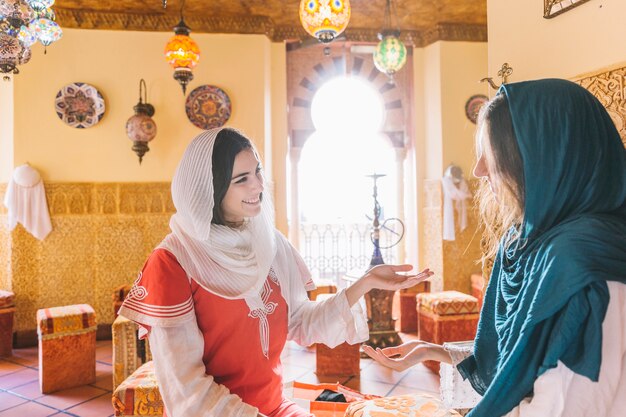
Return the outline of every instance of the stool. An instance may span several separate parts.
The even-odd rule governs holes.
[[[461,415],[455,410],[446,408],[442,401],[431,394],[425,393],[417,393],[413,394],[409,394],[382,398],[364,401],[359,401],[351,403],[345,413],[345,417],[375,417],[380,416],[391,417],[395,416],[400,417],[412,416],[429,417],[460,417]]]
[[[12,355],[13,325],[13,320],[15,311],[14,304],[14,293],[8,291],[0,290],[0,358],[10,356]]]
[[[472,274],[470,278],[471,280],[471,295],[477,298],[479,310],[482,308],[485,281],[482,274]]]
[[[112,398],[113,407],[115,411],[115,416],[163,416],[163,401],[158,388],[153,362],[149,361],[136,370],[114,390]]]
[[[94,383],[96,378],[95,365],[96,330],[96,319],[94,309],[86,304],[64,306],[37,310],[39,361],[39,377],[40,389],[42,393],[49,393],[63,389]]]
[[[360,375],[360,343],[352,345],[345,342],[333,348],[320,343],[316,344],[316,374],[319,376],[356,376]],[[319,301],[332,297],[332,294],[320,294],[316,300]]]
[[[334,294],[338,291],[334,280],[330,279],[314,279],[314,283],[316,287],[315,289],[307,292],[309,299],[313,301],[317,300],[317,297],[322,294]]]
[[[112,324],[112,335],[113,383],[113,390],[133,373],[137,369],[142,365],[152,359],[147,337],[141,340],[138,339],[138,325],[132,321],[119,315]]]
[[[446,342],[474,340],[479,316],[478,302],[475,297],[456,291],[445,291],[441,292],[417,294],[418,336],[421,340],[439,344]],[[439,363],[435,361],[425,361],[424,365],[435,373],[439,373]]]
[[[424,281],[411,288],[404,289],[399,292],[400,300],[400,331],[406,333],[412,333],[417,332],[417,314],[416,295],[419,293],[430,292],[430,281]]]
[[[118,317],[118,312],[123,302],[130,291],[132,285],[123,285],[114,289],[112,299],[113,297],[113,303],[114,317]]]

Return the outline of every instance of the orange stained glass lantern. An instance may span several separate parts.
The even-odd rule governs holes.
[[[197,64],[200,58],[200,51],[196,42],[189,36],[191,31],[182,19],[174,29],[175,34],[168,42],[165,47],[165,56],[167,61],[174,69],[174,73],[173,78],[178,81],[182,88],[184,93],[186,93],[186,86],[193,78],[192,70]]]
[[[329,43],[345,30],[348,24],[351,13],[350,0],[301,0],[299,14],[302,26],[311,35],[324,43]]]

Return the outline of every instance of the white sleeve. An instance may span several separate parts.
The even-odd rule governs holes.
[[[205,374],[205,367],[202,359],[204,342],[201,333],[194,319],[176,327],[152,327],[149,334],[149,341],[160,392],[163,398],[166,411],[169,417],[257,417],[258,409],[242,402],[241,398],[229,392],[225,386],[215,383],[212,376]]]
[[[351,344],[361,343],[369,338],[369,332],[365,311],[362,299],[350,307],[344,290],[322,301],[310,301],[307,296],[306,291],[303,285],[291,285],[289,292],[289,325],[288,338],[302,345],[306,346],[315,343],[322,343],[332,348],[344,342]]]
[[[558,417],[563,415],[565,405],[565,401],[574,373],[561,362],[559,361],[557,367],[548,370],[537,379],[534,384],[534,396],[525,399],[516,407],[503,417],[543,417],[545,416]]]
[[[612,417],[623,416],[626,403],[626,285],[616,282],[608,282],[610,300],[602,328],[602,359],[599,378],[597,382],[575,373],[559,361],[556,368],[548,370],[534,382],[534,397],[526,399],[504,417],[537,417],[541,416],[560,417]]]

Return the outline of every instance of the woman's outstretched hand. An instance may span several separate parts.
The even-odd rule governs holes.
[[[399,273],[404,272],[409,272],[413,267],[407,264],[403,265],[389,265],[383,264],[372,267],[361,279],[367,282],[370,289],[375,289],[398,290],[411,287],[431,277],[434,273],[427,268],[417,274],[408,275]]]
[[[363,351],[374,360],[385,366],[397,371],[403,371],[417,364],[426,360],[433,360],[450,363],[449,354],[439,345],[418,340],[414,340],[398,346],[381,349],[380,348],[374,349],[368,345],[363,345]]]
[[[358,299],[373,289],[396,290],[412,287],[429,278],[434,274],[427,268],[417,274],[402,274],[402,272],[408,272],[412,270],[412,265],[390,265],[382,264],[372,268],[362,277],[346,290],[346,295],[350,306],[354,305]]]

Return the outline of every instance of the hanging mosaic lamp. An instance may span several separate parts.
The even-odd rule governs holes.
[[[54,42],[59,40],[62,36],[62,30],[59,25],[55,22],[51,20],[44,18],[40,18],[32,21],[29,26],[34,30],[37,35],[38,40],[46,47]],[[46,53],[46,50],[43,51]]]
[[[52,21],[56,21],[56,15],[54,11],[50,8],[46,8],[44,9],[36,10],[34,11],[35,15],[35,19],[43,18],[48,19]]]
[[[391,77],[405,65],[407,58],[407,50],[405,46],[399,38],[399,31],[390,31],[381,33],[382,40],[378,44],[374,52],[373,57],[374,63],[377,69]]]
[[[18,74],[19,72],[17,66],[27,63],[31,57],[31,50],[16,38],[5,33],[0,33],[0,72]]]
[[[26,0],[29,5],[30,5],[35,12],[50,8],[53,4],[54,4],[55,0]]]
[[[27,47],[32,46],[37,40],[37,35],[35,31],[29,26],[22,25],[18,34],[17,39],[21,42]]]
[[[165,47],[165,57],[167,61],[174,69],[173,78],[181,85],[184,95],[186,92],[186,86],[193,78],[192,70],[198,63],[200,56],[200,51],[196,42],[189,36],[191,32],[190,28],[185,24],[181,15],[181,20],[174,29],[175,34],[168,42]]]
[[[402,68],[406,62],[407,58],[407,50],[403,42],[399,39],[400,31],[397,24],[398,20],[396,10],[391,0],[387,0],[386,3],[383,28],[378,36],[380,40],[373,54],[374,63],[377,69],[389,76],[391,84],[392,83],[394,74]],[[392,24],[395,20],[395,25]]]
[[[312,36],[324,43],[329,43],[344,31],[348,24],[351,13],[350,0],[301,0],[299,11],[300,21],[305,30]]]
[[[152,118],[155,112],[154,106],[147,102],[147,90],[145,81],[141,78],[139,92],[139,102],[133,108],[136,114],[129,118],[126,124],[126,129],[127,135],[133,143],[132,150],[138,155],[140,165],[145,154],[149,151],[148,142],[152,141],[156,135],[157,131],[156,124]]]

